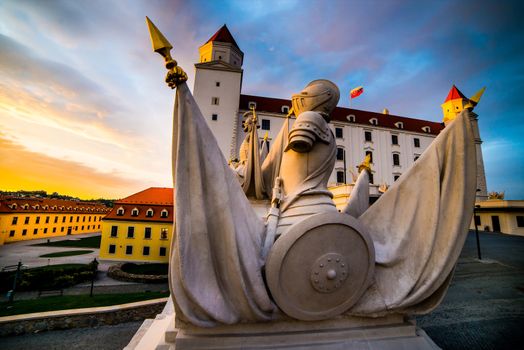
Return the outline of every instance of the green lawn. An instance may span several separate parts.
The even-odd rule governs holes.
[[[60,310],[105,306],[122,304],[145,300],[160,298],[169,296],[169,292],[142,292],[144,293],[120,294],[102,294],[91,297],[88,295],[62,296],[52,296],[31,300],[25,300],[15,301],[11,304],[4,302],[0,303],[0,317],[5,316],[31,313]]]
[[[88,254],[93,252],[93,250],[77,250],[73,251],[70,251],[58,252],[46,254],[39,256],[41,258],[51,258],[62,257],[71,256]]]
[[[82,238],[75,240],[70,239],[57,241],[54,242],[34,244],[33,246],[44,246],[65,247],[69,247],[90,248],[94,248],[99,249],[100,247],[101,236],[99,234],[98,236],[94,236]]]

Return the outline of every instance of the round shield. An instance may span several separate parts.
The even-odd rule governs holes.
[[[278,238],[271,249],[266,262],[266,276],[269,289],[276,303],[287,315],[300,320],[318,320],[330,318],[344,312],[357,302],[369,285],[374,271],[375,256],[372,242],[362,225],[354,218],[348,215],[334,212],[316,214],[292,226]]]

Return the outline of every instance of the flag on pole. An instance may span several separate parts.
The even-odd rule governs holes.
[[[360,87],[355,88],[350,91],[350,99],[356,98],[364,92],[364,90],[363,86],[358,86]]]

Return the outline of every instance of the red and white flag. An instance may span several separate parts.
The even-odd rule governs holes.
[[[357,97],[363,93],[364,91],[364,90],[363,86],[358,86],[360,87],[355,88],[350,91],[350,98],[352,99]]]

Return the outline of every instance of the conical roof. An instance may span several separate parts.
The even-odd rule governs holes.
[[[460,91],[455,85],[453,85],[445,101],[443,102],[447,102],[451,100],[460,99],[467,99]]]
[[[239,50],[241,51],[235,40],[226,25],[225,23],[206,43],[212,42],[214,41],[219,42],[230,43]]]

